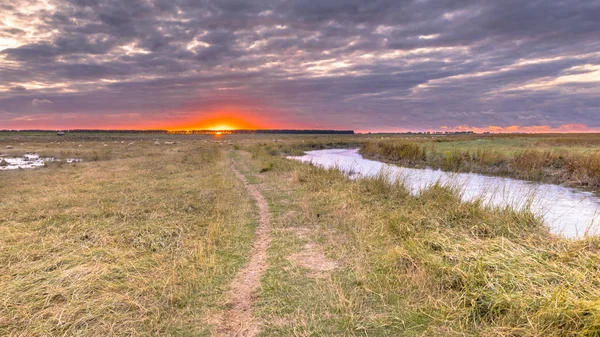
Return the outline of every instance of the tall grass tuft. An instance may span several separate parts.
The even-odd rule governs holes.
[[[415,142],[395,141],[393,142],[370,142],[366,143],[361,146],[361,153],[366,153],[376,155],[391,161],[400,161],[410,163],[419,163],[425,161],[427,152],[424,146]]]

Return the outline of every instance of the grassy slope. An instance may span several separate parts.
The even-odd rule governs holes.
[[[100,144],[84,142],[84,149],[92,149],[90,153],[110,153],[110,157],[118,159],[69,165],[52,165],[44,169],[0,172],[0,335],[38,336],[43,335],[117,335],[148,334],[185,335],[209,334],[222,308],[222,295],[245,260],[253,237],[253,209],[244,189],[232,174],[223,151],[211,146],[179,145],[172,147],[155,147],[152,140],[146,140],[129,148],[113,145],[109,151]],[[61,151],[78,152],[82,148],[63,146]]]
[[[552,237],[540,222],[527,213],[515,213],[508,210],[487,210],[476,204],[462,204],[453,192],[436,186],[419,197],[411,197],[401,186],[390,186],[379,179],[352,181],[335,171],[328,171],[268,155],[264,149],[254,148],[253,155],[247,154],[237,162],[245,165],[244,170],[260,187],[271,204],[274,230],[269,269],[263,279],[263,287],[258,305],[258,312],[264,323],[263,335],[355,335],[368,336],[411,335],[594,336],[600,334],[600,274],[597,261],[600,257],[600,239],[591,238],[579,241],[570,241]],[[308,241],[321,246],[327,257],[338,262],[339,267],[323,278],[310,278],[310,271],[290,260],[292,254],[300,252]]]

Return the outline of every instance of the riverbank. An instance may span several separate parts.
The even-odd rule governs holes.
[[[471,172],[497,176],[505,176],[519,179],[571,186],[600,188],[600,153],[597,149],[589,151],[572,151],[561,149],[531,147],[509,151],[487,147],[467,148],[457,146],[453,148],[446,144],[442,147],[438,146],[435,142],[423,142],[402,140],[364,142],[361,146],[359,151],[364,157],[410,167],[422,168],[427,167],[454,172]]]
[[[599,219],[600,207],[600,198],[588,191],[580,189],[551,184],[534,183],[523,180],[472,173],[464,173],[446,172],[429,168],[416,168],[402,167],[364,158],[358,153],[358,149],[326,149],[306,152],[304,156],[289,156],[288,158],[298,160],[328,169],[333,168],[343,171],[354,178],[363,177],[378,177],[382,175],[390,181],[399,180],[414,196],[418,195],[431,186],[436,184],[452,189],[464,202],[477,202],[486,207],[507,208],[530,211],[541,218],[553,234],[570,238],[579,238],[600,233]]]
[[[457,336],[576,336],[592,336],[600,332],[599,310],[600,277],[596,263],[600,256],[600,238],[593,237],[575,241],[554,237],[533,214],[505,209],[488,209],[477,203],[462,202],[456,191],[435,185],[415,197],[400,183],[390,184],[382,177],[352,180],[339,171],[290,161],[267,153],[263,148],[255,147],[242,160],[247,167],[245,171],[263,191],[273,210],[273,246],[257,310],[264,322],[264,335],[330,335],[409,336],[432,335]],[[325,272],[297,262],[297,256],[306,256],[315,246],[337,267]]]

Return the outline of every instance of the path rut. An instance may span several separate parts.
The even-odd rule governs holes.
[[[260,285],[260,279],[266,268],[267,253],[270,241],[270,213],[267,201],[256,186],[249,184],[247,178],[237,170],[233,164],[231,167],[237,178],[240,179],[257,204],[259,211],[259,223],[256,230],[256,237],[251,250],[249,262],[236,276],[232,283],[232,288],[228,295],[227,310],[224,314],[217,329],[218,336],[255,336],[259,331],[259,327],[253,315],[253,308],[256,292]]]

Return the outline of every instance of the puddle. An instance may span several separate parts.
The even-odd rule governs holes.
[[[62,160],[51,157],[42,157],[38,154],[32,153],[23,155],[22,157],[12,157],[0,156],[0,170],[30,169],[31,168],[42,167],[48,162],[58,162]],[[72,163],[81,162],[81,159],[70,158],[63,160],[67,163]]]
[[[365,159],[358,153],[358,149],[331,149],[306,152],[304,156],[292,157],[288,158],[312,163],[325,168],[335,167],[347,173],[352,177],[368,177],[375,176],[383,172],[392,179],[402,179],[415,196],[422,190],[438,182],[444,185],[459,187],[462,192],[462,199],[466,201],[481,199],[484,204],[494,207],[503,207],[510,206],[517,210],[528,209],[537,215],[541,216],[546,224],[554,234],[561,235],[571,238],[578,238],[588,235],[594,235],[598,234],[600,215],[600,198],[592,192],[550,184],[542,184],[508,178],[487,176],[473,173],[455,173],[429,169],[422,169],[406,168],[371,160]]]

